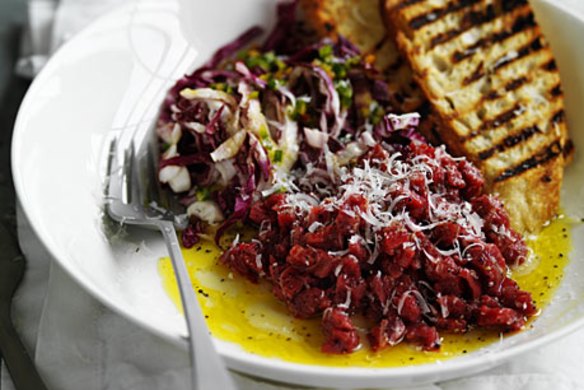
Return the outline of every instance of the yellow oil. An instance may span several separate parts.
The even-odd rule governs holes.
[[[221,251],[211,242],[204,242],[191,249],[182,251],[211,332],[216,338],[236,343],[249,352],[266,357],[276,358],[291,362],[315,365],[363,367],[392,367],[436,362],[474,351],[500,340],[500,333],[485,331],[474,331],[463,335],[443,334],[443,342],[439,352],[425,352],[404,343],[375,354],[366,347],[348,355],[329,355],[321,353],[320,348],[323,341],[319,320],[298,320],[289,315],[284,305],[274,298],[266,284],[255,285],[232,273],[217,261]],[[568,261],[571,222],[565,218],[558,218],[536,237],[527,241],[533,253],[528,264],[514,271],[513,276],[522,288],[532,293],[540,310],[548,304],[561,280],[563,270]],[[177,307],[181,308],[178,290],[169,258],[162,258],[159,263],[159,271],[165,289]]]

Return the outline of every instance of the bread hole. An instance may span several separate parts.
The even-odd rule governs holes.
[[[434,55],[432,58],[434,66],[439,72],[444,73],[449,72],[451,68],[449,63],[442,57],[438,55]]]
[[[483,96],[492,90],[492,81],[491,77],[488,77],[483,79],[485,81],[481,84],[480,88],[480,92]]]

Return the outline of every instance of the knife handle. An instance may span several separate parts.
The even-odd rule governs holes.
[[[19,336],[13,326],[10,316],[10,307],[3,304],[0,308],[0,353],[4,360],[16,389],[17,390],[47,390],[47,389],[29,355],[21,341]]]

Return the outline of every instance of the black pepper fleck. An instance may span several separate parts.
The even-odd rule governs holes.
[[[210,249],[206,249],[205,252],[206,253],[211,253],[211,250]]]

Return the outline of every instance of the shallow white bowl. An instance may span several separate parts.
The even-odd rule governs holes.
[[[176,1],[138,0],[95,22],[63,47],[34,81],[21,107],[14,131],[12,164],[16,189],[24,209],[36,232],[51,253],[80,285],[111,308],[153,332],[175,343],[184,345],[185,323],[163,290],[156,268],[158,258],[166,253],[159,236],[148,233],[134,234],[115,240],[108,240],[102,224],[102,191],[108,139],[122,131],[149,131],[166,90],[175,80],[207,59],[218,46],[229,41],[253,24],[271,25],[275,2],[268,0],[216,0],[212,2],[186,1],[182,10]],[[584,325],[584,228],[577,225],[574,229],[574,248],[565,277],[554,301],[535,322],[532,329],[508,338],[492,347],[438,364],[386,369],[345,368],[341,369],[293,364],[248,354],[235,345],[217,341],[217,346],[231,368],[248,373],[289,383],[347,388],[407,385],[425,383],[473,374],[556,339]],[[584,145],[584,110],[578,108],[584,99],[584,49],[575,38],[584,36],[584,20],[549,0],[532,1],[542,25],[553,46],[562,74],[567,104],[567,115],[577,149]],[[567,172],[564,188],[563,204],[567,215],[577,218],[584,217],[583,187],[584,161],[578,152],[575,161]]]

